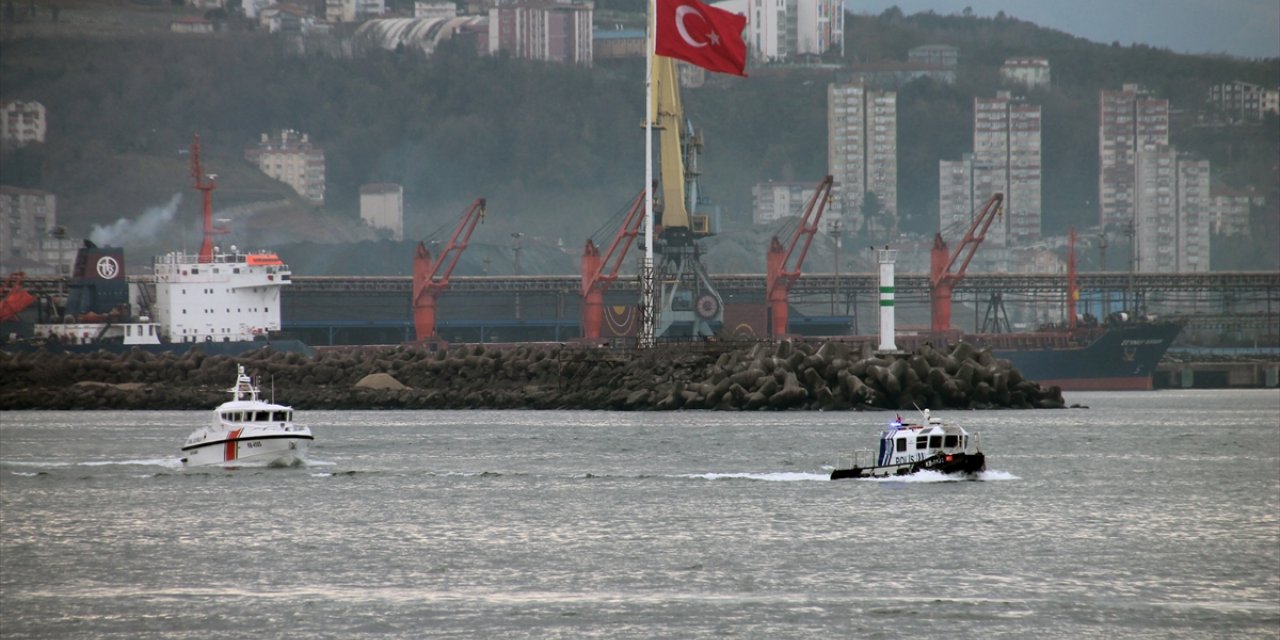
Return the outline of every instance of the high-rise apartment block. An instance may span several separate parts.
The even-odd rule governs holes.
[[[22,147],[32,143],[44,143],[46,134],[46,109],[41,103],[33,101],[0,101],[0,139],[6,147]]]
[[[1127,84],[1119,91],[1101,90],[1099,105],[1099,223],[1104,230],[1127,232],[1134,219],[1136,169],[1138,152],[1153,151],[1157,146],[1169,144],[1169,105],[1167,100],[1155,98],[1136,84]]]
[[[843,4],[837,0],[732,0],[715,3],[716,7],[746,16],[748,20],[746,39],[751,57],[755,60],[765,62],[792,60],[799,56],[822,55],[832,50],[843,52],[844,16]]]
[[[259,144],[245,149],[245,158],[266,174],[289,185],[300,195],[315,205],[323,205],[325,196],[325,152],[311,143],[307,134],[301,134],[293,130],[280,130],[274,135],[262,134]]]
[[[1209,181],[1210,167],[1208,161],[1177,152],[1175,148],[1158,144],[1155,148],[1138,152],[1135,176],[1135,223],[1133,233],[1133,249],[1134,269],[1140,272],[1179,273],[1209,271],[1209,243],[1211,212]]]
[[[505,52],[512,57],[577,64],[587,66],[592,65],[592,26],[593,4],[589,2],[579,3],[525,0],[496,6],[489,10],[488,41],[489,53]]]
[[[797,216],[802,214],[805,206],[814,196],[817,185],[813,183],[795,182],[771,182],[757,184],[752,188],[753,202],[753,224],[767,224],[789,216]]]
[[[861,82],[829,84],[828,89],[828,171],[834,177],[832,215],[847,217],[855,229],[866,227],[871,231],[882,234],[897,234],[897,92],[869,90]],[[867,192],[874,193],[880,203],[880,217],[865,220],[862,206]]]
[[[993,98],[974,98],[973,158],[973,183],[975,191],[970,200],[980,206],[996,192],[1004,194],[1003,214],[988,230],[986,241],[996,246],[1025,244],[1039,240],[1041,227],[1041,107],[1002,91]]]
[[[38,260],[42,244],[56,225],[56,197],[51,193],[39,190],[7,186],[0,188],[0,262],[8,263],[16,258]]]
[[[392,241],[403,241],[403,188],[400,184],[384,183],[362,185],[360,189],[360,216],[370,227],[390,231]]]

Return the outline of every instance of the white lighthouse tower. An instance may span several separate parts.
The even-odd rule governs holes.
[[[889,249],[887,245],[884,249],[875,249],[879,266],[879,277],[880,333],[878,350],[882,352],[892,352],[898,350],[895,341],[895,302],[894,273],[896,257],[896,250]]]

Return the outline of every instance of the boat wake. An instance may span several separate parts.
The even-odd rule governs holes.
[[[765,472],[763,473],[719,473],[685,474],[675,477],[684,478],[714,480],[744,480],[778,482],[829,481],[829,474],[824,474],[800,472]]]
[[[967,482],[977,481],[981,482],[1015,480],[1021,479],[1008,471],[988,470],[976,473],[956,473],[946,474],[935,471],[923,470],[908,475],[884,477],[855,478],[854,480],[861,482],[884,483],[922,483],[920,484]]]
[[[77,467],[126,466],[158,466],[167,469],[181,469],[183,465],[180,458],[162,458],[119,460],[65,461],[35,460],[14,461],[0,460],[0,467],[55,468]],[[13,471],[14,475],[28,476],[37,474],[32,473]]]

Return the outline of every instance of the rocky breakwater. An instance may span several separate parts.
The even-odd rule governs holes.
[[[909,353],[877,356],[867,344],[784,342],[663,345],[648,351],[624,351],[564,345],[529,344],[500,349],[481,345],[462,345],[435,352],[413,347],[359,348],[322,351],[313,358],[265,349],[236,357],[206,356],[197,350],[182,356],[134,351],[127,354],[0,354],[0,409],[210,409],[226,399],[238,362],[273,391],[277,401],[302,409],[446,409],[759,410],[935,409],[1064,408],[1061,390],[1026,380],[1008,363],[963,342],[947,351],[925,347]]]

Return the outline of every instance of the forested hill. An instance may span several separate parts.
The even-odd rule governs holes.
[[[387,53],[351,59],[297,54],[280,39],[248,31],[197,37],[147,31],[127,36],[9,29],[0,41],[0,98],[41,101],[49,110],[49,143],[4,155],[3,183],[46,189],[58,195],[59,218],[73,235],[86,236],[91,226],[134,216],[185,191],[181,216],[197,208],[182,150],[198,132],[205,146],[205,165],[221,174],[215,200],[223,206],[288,197],[287,190],[247,169],[242,149],[275,128],[305,131],[326,153],[328,202],[313,228],[296,228],[300,236],[323,241],[322,227],[340,229],[331,239],[361,239],[356,231],[358,187],[372,181],[404,184],[407,239],[448,224],[477,196],[487,196],[492,212],[485,232],[498,238],[517,232],[559,239],[574,248],[635,196],[643,181],[643,62],[599,62],[590,69],[474,55],[448,46],[428,60],[410,53]],[[765,180],[818,181],[826,171],[826,85],[844,75],[848,62],[905,59],[908,48],[942,42],[960,47],[963,56],[955,86],[918,81],[899,89],[899,204],[905,230],[925,232],[937,227],[938,163],[971,150],[972,99],[998,91],[998,66],[1007,57],[1032,54],[1050,59],[1054,87],[1027,95],[1044,107],[1044,232],[1096,223],[1098,90],[1137,81],[1172,101],[1174,145],[1210,158],[1217,183],[1280,193],[1280,132],[1275,117],[1252,127],[1195,127],[1210,85],[1235,80],[1280,86],[1280,60],[1255,61],[1175,54],[1164,50],[1093,43],[1013,19],[915,15],[890,10],[879,16],[850,16],[845,57],[806,67],[751,67],[749,78],[713,77],[704,87],[684,90],[686,112],[704,132],[703,191],[722,206],[721,223],[726,229],[750,226],[751,185]]]

